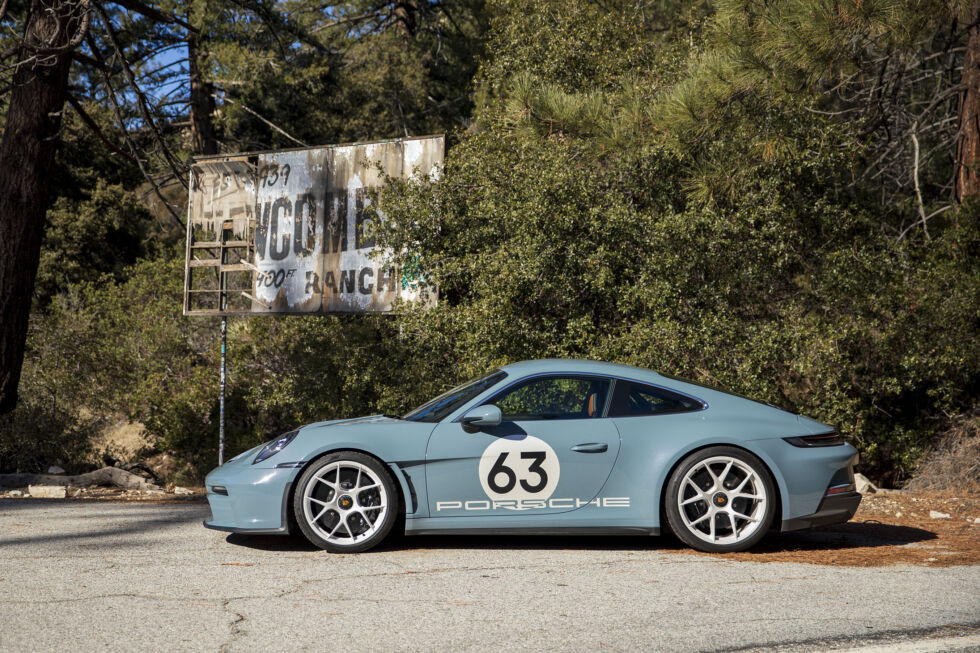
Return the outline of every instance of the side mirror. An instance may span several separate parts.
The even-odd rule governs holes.
[[[464,429],[468,432],[475,432],[483,427],[496,426],[500,424],[502,420],[502,414],[500,410],[497,406],[491,404],[487,404],[476,408],[471,411],[464,416],[461,421]]]

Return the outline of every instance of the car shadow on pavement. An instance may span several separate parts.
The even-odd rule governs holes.
[[[257,550],[266,551],[299,552],[305,551],[311,552],[319,549],[300,534],[276,535],[252,535],[240,533],[229,533],[224,540],[229,544]]]
[[[393,535],[367,553],[419,550],[454,549],[551,550],[645,550],[671,552],[683,552],[690,549],[670,533],[659,536],[622,536],[472,535],[423,535],[415,536]],[[912,527],[871,522],[854,522],[838,525],[785,533],[770,533],[748,553],[768,554],[795,551],[814,551],[843,550],[856,548],[901,546],[936,539],[936,534],[926,530]],[[300,534],[282,535],[250,535],[234,533],[226,536],[226,542],[233,545],[265,551],[310,552],[319,550]]]
[[[875,521],[847,523],[805,530],[770,534],[751,551],[758,553],[776,553],[788,551],[822,550],[903,546],[938,539],[937,534],[927,530],[909,526],[888,524]]]

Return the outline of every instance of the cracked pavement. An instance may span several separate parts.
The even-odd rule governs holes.
[[[845,648],[856,643],[922,638],[938,632],[976,636],[980,631],[980,566],[935,568],[903,565],[869,568],[738,561],[689,554],[671,538],[617,537],[397,537],[375,551],[357,555],[328,555],[293,537],[230,535],[204,529],[200,521],[210,514],[205,504],[145,504],[0,499],[0,651],[262,650],[375,651],[541,649],[677,650],[694,651],[762,647]]]

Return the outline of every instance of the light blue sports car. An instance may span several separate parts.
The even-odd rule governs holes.
[[[861,502],[852,475],[858,453],[828,425],[768,405],[635,367],[582,360],[537,360],[508,365],[453,389],[401,417],[382,415],[309,424],[241,454],[208,475],[206,482],[212,517],[203,524],[209,528],[242,533],[288,533],[298,528],[311,542],[331,552],[360,552],[375,546],[397,525],[407,534],[460,533],[510,534],[658,534],[666,526],[692,548],[713,552],[739,551],[755,545],[769,530],[787,531],[849,520]]]

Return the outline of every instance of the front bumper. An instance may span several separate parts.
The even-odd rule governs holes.
[[[208,528],[221,531],[260,534],[289,534],[289,518],[291,490],[299,469],[273,469],[231,464],[215,470],[206,477],[207,496],[212,516],[202,524]],[[228,495],[213,492],[214,486],[224,486]]]
[[[824,497],[815,513],[782,521],[780,530],[784,532],[809,528],[817,526],[847,522],[853,517],[857,510],[861,501],[861,495],[856,492],[829,496]]]

